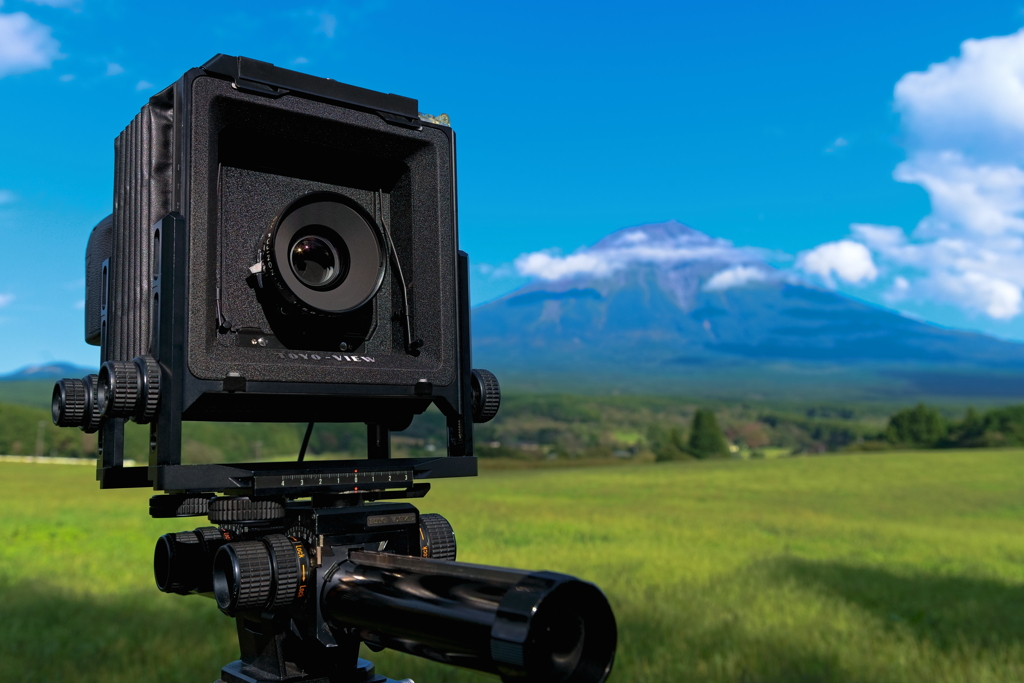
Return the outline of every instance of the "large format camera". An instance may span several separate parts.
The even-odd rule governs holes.
[[[157,585],[164,592],[213,596],[222,612],[236,618],[242,658],[221,670],[223,682],[387,683],[358,653],[361,642],[499,674],[504,680],[579,683],[604,681],[611,668],[616,642],[615,619],[599,588],[569,576],[456,563],[454,531],[445,519],[398,500],[425,496],[429,478],[476,475],[471,426],[495,416],[501,397],[493,374],[471,368],[467,255],[458,250],[454,136],[447,119],[419,114],[416,101],[281,69],[255,60],[219,55],[153,97],[115,142],[114,213],[94,228],[86,254],[86,340],[102,347],[98,374],[58,381],[53,392],[53,422],[99,433],[98,479],[103,488],[154,486],[149,513],[155,517],[207,516],[213,525],[160,537],[153,562]],[[293,462],[182,464],[182,421],[308,422],[303,446]],[[306,446],[315,422],[365,422],[368,436],[367,460],[305,461]],[[433,404],[446,416],[447,456],[392,459],[388,439]],[[150,425],[149,465],[124,467],[124,422]]]

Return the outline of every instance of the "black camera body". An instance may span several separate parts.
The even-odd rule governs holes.
[[[54,389],[54,422],[100,432],[99,479],[103,487],[149,486],[169,492],[293,497],[414,487],[415,479],[475,475],[471,423],[492,418],[501,399],[493,374],[471,368],[467,257],[458,247],[454,133],[444,118],[420,115],[416,101],[294,72],[250,59],[218,55],[153,97],[115,142],[114,214],[94,228],[87,251],[86,340],[101,347],[101,370],[81,380],[61,380]],[[317,484],[308,476],[312,463],[257,463],[230,465],[181,465],[181,422],[189,420],[265,422],[366,422],[370,462],[316,462]],[[389,432],[403,429],[432,403],[445,415],[449,434],[446,458],[390,459]],[[123,421],[151,424],[149,467],[123,467]]]
[[[607,679],[614,659],[616,628],[610,605],[597,587],[567,575],[456,563],[455,533],[444,518],[395,499],[422,497],[430,487],[425,478],[476,475],[471,426],[495,417],[501,394],[494,375],[471,367],[467,254],[458,250],[454,135],[446,119],[420,115],[415,100],[365,90],[246,59],[219,55],[153,97],[116,141],[114,213],[94,228],[87,250],[86,340],[102,347],[99,373],[56,382],[52,403],[54,423],[99,433],[98,478],[103,488],[150,486],[166,493],[150,498],[151,517],[207,517],[212,525],[161,536],[154,555],[154,574],[160,591],[213,597],[223,613],[235,618],[241,657],[221,669],[221,683],[393,683],[359,655],[361,643],[497,674],[506,682],[600,683]],[[182,464],[182,423],[186,421],[307,422],[306,438],[295,462]],[[391,459],[389,432],[403,429],[433,403],[447,418],[447,456]],[[314,422],[364,422],[367,426],[367,460],[303,461]],[[149,465],[124,467],[124,421],[150,425]]]

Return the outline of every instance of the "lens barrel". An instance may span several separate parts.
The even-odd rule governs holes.
[[[355,551],[327,580],[321,608],[336,627],[353,628],[369,643],[448,663],[499,674],[505,682],[528,681],[539,683],[601,683],[611,672],[617,640],[615,618],[605,597],[598,587],[570,576],[548,572],[528,572],[379,553]]]
[[[358,308],[375,297],[383,280],[387,259],[380,231],[366,212],[351,200],[337,193],[317,192],[302,196],[284,210],[264,237],[261,249],[262,271],[276,287],[285,300],[310,314],[341,314]]]

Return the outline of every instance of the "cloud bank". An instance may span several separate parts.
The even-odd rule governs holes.
[[[727,240],[713,238],[674,221],[664,223],[640,226],[619,231],[590,247],[582,248],[569,255],[563,255],[554,250],[544,250],[520,255],[513,264],[520,275],[547,281],[552,281],[581,276],[605,277],[636,264],[650,264],[671,265],[689,262],[710,261],[722,263],[727,269],[733,265],[761,263],[765,255],[763,250],[735,246]],[[719,272],[722,277],[716,286],[723,290],[730,281],[737,287],[745,277],[744,284],[754,280],[752,265],[749,271],[737,271],[730,275]]]
[[[1024,29],[1011,35],[964,41],[959,56],[903,76],[894,88],[894,109],[899,112],[907,157],[892,173],[896,181],[920,185],[929,195],[932,210],[908,234],[900,227],[853,223],[851,241],[868,249],[884,271],[894,276],[885,297],[890,302],[906,300],[940,301],[1002,321],[1021,315],[1024,284]],[[803,260],[805,269],[827,279],[831,272],[815,261]],[[870,281],[879,273],[864,262],[861,273]],[[848,281],[838,269],[833,270],[839,278]],[[828,247],[823,244],[808,255]]]

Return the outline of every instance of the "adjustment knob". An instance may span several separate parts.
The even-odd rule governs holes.
[[[270,534],[258,540],[227,543],[217,550],[213,560],[212,588],[220,609],[231,617],[243,612],[282,609],[309,595],[309,587],[314,573],[308,552],[301,541],[278,534]]]
[[[434,513],[420,514],[421,550],[421,557],[454,561],[456,557],[456,541],[454,531],[451,525],[442,515]]]
[[[156,417],[160,395],[160,366],[152,356],[145,355],[133,358],[133,363],[138,370],[139,396],[135,413],[132,419],[139,424],[145,424],[151,422]]]
[[[180,494],[165,494],[150,497],[150,516],[156,518],[167,518],[201,516],[207,516],[209,509],[209,503],[212,496]]]
[[[79,379],[69,379],[65,378],[56,382],[52,394],[51,408],[52,422],[59,427],[83,426],[87,403],[87,396],[85,382]]]
[[[86,433],[95,433],[99,428],[103,416],[99,406],[98,375],[94,374],[90,374],[83,378],[83,381],[86,393],[86,405],[80,428]]]
[[[488,422],[495,417],[499,409],[501,399],[499,383],[494,374],[486,370],[480,369],[473,369],[471,378],[472,394],[472,414],[473,422],[478,423]]]
[[[135,414],[140,395],[140,375],[138,366],[130,361],[107,361],[100,367],[98,393],[101,414],[109,418],[129,418]]]
[[[202,527],[191,531],[166,534],[158,539],[154,554],[154,573],[158,589],[168,593],[187,594],[191,592],[207,593],[213,590],[211,566],[216,551],[232,539],[232,533],[213,527]]]
[[[228,543],[219,548],[214,556],[213,569],[213,590],[220,609],[231,617],[240,612],[266,609],[271,597],[274,574],[271,554],[267,546],[259,540]]]
[[[208,518],[213,523],[227,523],[261,521],[279,519],[285,516],[284,504],[275,500],[252,500],[246,497],[218,497],[209,502]]]

